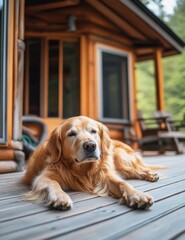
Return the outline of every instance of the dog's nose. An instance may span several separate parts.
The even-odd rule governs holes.
[[[92,141],[86,141],[85,143],[84,141],[83,147],[86,151],[91,152],[95,151],[96,147],[96,143]]]

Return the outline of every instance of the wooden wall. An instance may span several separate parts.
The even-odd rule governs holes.
[[[136,121],[137,115],[137,111],[135,69],[135,62],[140,59],[142,60],[142,54],[146,51],[147,56],[154,54],[157,82],[157,87],[158,109],[164,109],[164,104],[163,99],[161,66],[162,49],[153,48],[150,40],[158,35],[154,35],[153,30],[147,28],[149,36],[145,33],[144,27],[146,24],[140,18],[138,27],[138,17],[132,13],[132,19],[131,19],[129,10],[117,0],[113,5],[111,0],[104,0],[100,1],[94,0],[87,0],[83,1],[77,0],[44,3],[36,5],[34,1],[20,0],[13,1],[9,0],[9,4],[8,55],[8,107],[7,111],[8,127],[8,141],[6,146],[0,146],[0,172],[21,170],[24,163],[23,147],[21,141],[22,133],[23,91],[25,104],[24,114],[28,114],[28,93],[29,87],[26,83],[23,89],[23,72],[25,67],[25,79],[27,79],[27,66],[24,66],[25,38],[29,38],[38,37],[42,39],[43,45],[42,54],[45,60],[42,70],[43,85],[41,87],[45,90],[41,93],[43,109],[42,107],[41,115],[49,128],[49,132],[62,121],[62,96],[60,92],[59,118],[47,118],[47,84],[48,79],[47,72],[47,41],[50,39],[57,39],[62,42],[64,39],[71,40],[78,39],[80,43],[80,114],[99,120],[98,77],[97,47],[100,45],[121,51],[125,51],[129,55],[131,60],[130,71],[130,87],[131,119],[130,124],[117,124],[109,122],[104,123],[110,128],[110,133],[112,138],[123,140],[124,134],[131,125],[139,135],[138,125]],[[68,28],[68,19],[70,15],[76,15],[76,31],[70,32]],[[135,42],[144,43],[150,43],[147,48],[136,48]],[[60,72],[60,78],[62,76],[62,72]],[[60,65],[62,60],[60,57]],[[121,15],[125,12],[124,16]]]
[[[22,171],[24,167],[24,158],[23,147],[21,142],[22,134],[22,128],[21,124],[22,120],[22,102],[23,82],[24,50],[25,46],[24,45],[24,0],[18,0],[14,1],[9,1],[8,18],[8,70],[7,68],[8,76],[8,105],[7,109],[8,133],[8,141],[5,147],[0,146],[0,173],[5,172],[18,171]]]
[[[107,14],[109,13],[106,7],[101,9],[106,12],[100,12],[102,5],[101,3],[100,9],[92,3],[92,1],[74,1],[71,6],[63,8],[60,5],[59,8],[55,9],[57,3],[51,3],[47,6],[53,7],[52,12],[47,9],[42,9],[43,5],[33,6],[26,6],[26,30],[25,34],[26,38],[40,37],[44,41],[48,41],[48,39],[56,39],[60,40],[67,39],[79,39],[80,43],[80,104],[80,114],[99,120],[98,78],[97,53],[97,48],[98,44],[107,47],[120,51],[125,51],[131,56],[130,80],[131,90],[130,94],[131,110],[131,125],[134,124],[136,116],[135,112],[136,110],[136,99],[134,73],[135,55],[131,40],[123,34],[121,32],[123,27],[119,25],[125,22],[113,14],[112,18],[115,18],[115,22],[110,21]],[[108,125],[111,131],[111,137],[122,140],[123,138],[123,132],[124,124],[113,124],[109,123]],[[54,119],[47,119],[47,97],[42,98],[43,108],[41,117],[44,117],[49,125],[49,129],[53,129],[54,123],[61,122]],[[67,20],[70,15],[76,15],[76,32],[69,32],[67,28]],[[44,93],[48,92],[46,88],[47,75],[44,71]],[[133,34],[140,34],[135,31]],[[29,113],[26,109],[24,113]],[[47,67],[43,68],[47,71]],[[47,63],[47,56],[45,60]]]

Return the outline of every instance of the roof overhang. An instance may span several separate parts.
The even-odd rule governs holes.
[[[127,0],[117,0],[120,2],[133,12],[135,15],[143,21],[144,25],[148,25],[156,35],[156,41],[160,36],[164,41],[169,46],[165,48],[165,46],[161,45],[163,49],[163,55],[166,56],[175,54],[180,53],[182,52],[185,45],[185,44],[171,29],[156,16],[138,0],[131,0],[133,1]],[[136,47],[145,48],[147,48],[147,43],[145,46],[145,43],[140,41],[141,42],[136,43]],[[160,47],[160,41],[159,39],[158,46],[155,47]],[[152,39],[151,42],[150,47],[152,47]]]
[[[125,44],[132,48],[135,52],[137,61],[152,59],[154,56],[155,49],[162,49],[162,56],[171,56],[182,52],[185,44],[171,29],[156,16],[144,5],[138,0],[67,0],[63,1],[59,0],[41,0],[37,1],[31,0],[26,0],[26,35],[28,30],[32,29],[38,34],[46,32],[51,33],[54,31],[59,34],[67,32],[66,27],[69,14],[73,14],[77,16],[77,20],[78,28],[76,34],[82,34],[86,33],[93,34],[119,42],[119,44]],[[101,20],[97,22],[97,18]]]

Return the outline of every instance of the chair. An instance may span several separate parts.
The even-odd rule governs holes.
[[[48,131],[47,126],[39,117],[29,116],[23,116],[22,119],[23,124],[22,137],[23,144],[24,150],[26,157],[27,158],[36,148],[38,146],[47,138],[47,135]]]
[[[163,114],[158,115],[156,113],[153,117],[149,118],[143,118],[141,112],[138,112],[138,121],[140,126],[142,137],[140,140],[140,144],[139,145],[141,149],[141,150],[145,151],[146,150],[150,151],[155,150],[160,151],[158,152],[163,153],[166,151],[176,151],[178,155],[179,154],[183,152],[184,148],[183,144],[179,141],[181,140],[185,140],[185,133],[177,131],[175,131],[175,129],[171,120],[171,115],[169,114]]]
[[[185,130],[185,113],[182,120],[173,120],[172,115],[171,113],[162,111],[156,111],[154,112],[154,116],[155,118],[159,118],[162,117],[160,118],[166,117],[168,121],[169,127],[170,127],[172,131],[180,131]]]

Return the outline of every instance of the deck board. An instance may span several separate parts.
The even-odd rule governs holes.
[[[149,164],[158,164],[167,166],[167,169],[156,171],[163,176],[158,182],[152,183],[146,182],[139,180],[129,180],[129,182],[138,189],[147,192],[153,196],[155,201],[154,205],[148,211],[133,210],[125,206],[119,205],[116,199],[105,197],[99,197],[85,193],[71,192],[69,193],[74,203],[73,209],[68,211],[63,211],[51,210],[41,204],[35,204],[24,200],[23,195],[28,189],[28,188],[19,183],[23,173],[18,173],[4,174],[0,175],[0,239],[4,240],[15,239],[46,239],[50,238],[55,239],[112,239],[120,238],[124,239],[156,239],[157,237],[161,239],[168,239],[172,238],[183,239],[185,236],[185,171],[185,155],[176,156],[148,157],[144,158],[145,162]]]
[[[176,238],[177,235],[183,231],[185,231],[185,207],[183,207],[162,217],[157,220],[150,223],[134,231],[127,235],[128,239],[133,240],[137,238],[137,240],[150,239],[150,236],[155,235],[156,238],[161,239],[165,239]],[[164,222],[166,223],[165,226],[165,232],[164,229]],[[175,228],[174,226],[175,223]]]

